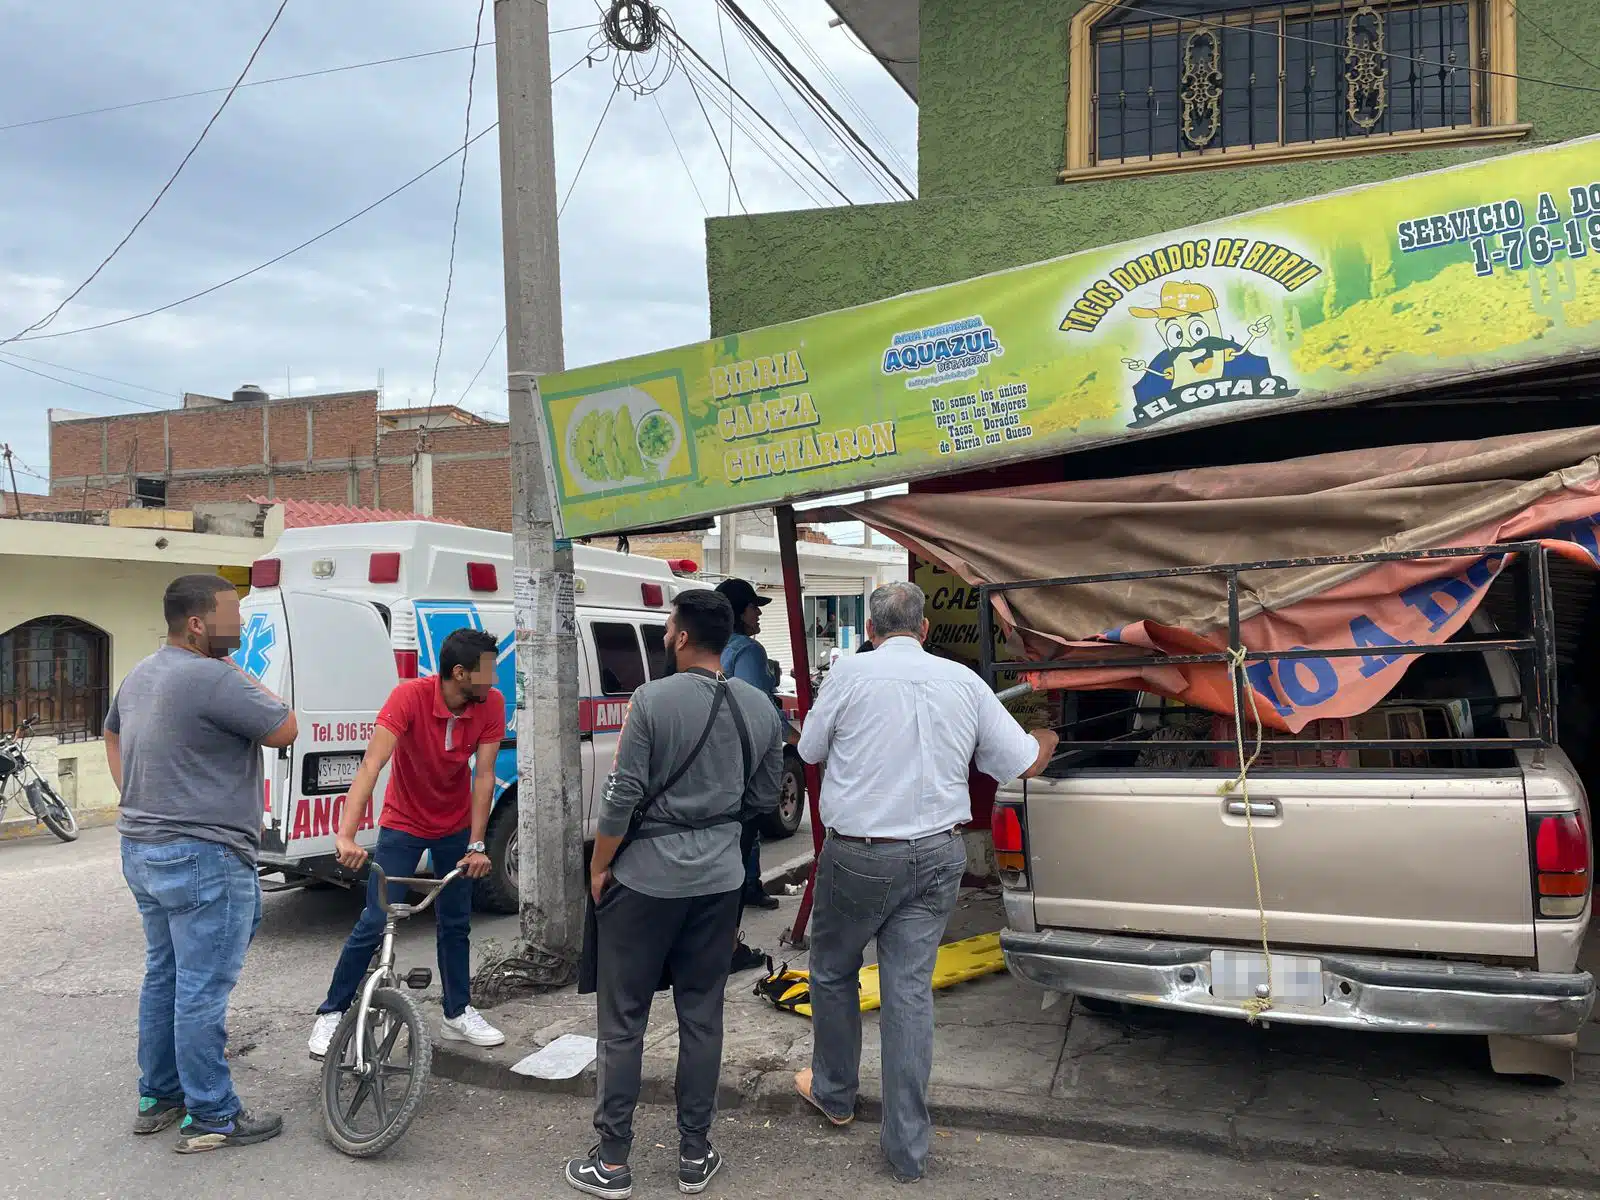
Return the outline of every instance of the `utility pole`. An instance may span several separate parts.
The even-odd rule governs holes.
[[[735,513],[724,513],[719,518],[719,538],[718,573],[725,577],[734,577],[737,573],[737,547],[739,515]]]
[[[494,0],[499,108],[513,506],[515,635],[517,668],[518,856],[522,952],[535,983],[559,987],[575,979],[583,934],[582,801],[578,725],[577,639],[571,542],[561,536],[536,377],[563,369],[557,201],[554,167],[548,6],[545,0]]]
[[[23,515],[19,489],[17,484],[13,453],[9,444],[0,445],[5,464],[9,472],[12,492],[16,510],[16,514],[19,518]]]

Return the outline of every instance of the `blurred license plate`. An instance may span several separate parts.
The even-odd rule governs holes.
[[[1219,1000],[1239,1002],[1260,997],[1259,986],[1269,983],[1266,957],[1259,953],[1219,950],[1211,954],[1211,992]],[[1275,1004],[1300,1007],[1318,1007],[1325,1002],[1320,959],[1298,956],[1272,954],[1271,959],[1271,998]]]
[[[318,791],[346,790],[352,784],[360,764],[362,755],[353,753],[351,754],[329,754],[319,757],[316,764],[317,780]]]

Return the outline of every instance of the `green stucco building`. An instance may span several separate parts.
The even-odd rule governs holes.
[[[712,219],[706,229],[712,336],[771,324],[1365,183],[1424,171],[1514,149],[1571,139],[1600,130],[1600,70],[1578,57],[1600,43],[1600,5],[1590,0],[1319,0],[1294,4],[1217,0],[831,0],[834,8],[919,104],[919,198],[911,202]]]

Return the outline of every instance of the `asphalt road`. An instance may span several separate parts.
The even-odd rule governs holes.
[[[287,1132],[272,1144],[191,1158],[172,1154],[170,1135],[135,1140],[126,1131],[135,1093],[134,1043],[143,944],[133,904],[120,877],[115,834],[96,829],[71,846],[40,840],[0,844],[0,969],[6,982],[5,1050],[0,1064],[0,1197],[55,1200],[205,1197],[209,1200],[320,1200],[343,1194],[413,1199],[570,1195],[556,1177],[563,1157],[586,1149],[593,1138],[585,1101],[504,1094],[433,1080],[422,1113],[404,1140],[382,1159],[357,1163],[341,1157],[323,1141],[316,1100],[317,1068],[306,1057],[304,1038],[342,937],[357,913],[356,898],[340,893],[290,893],[267,897],[264,921],[234,1000],[231,1032],[237,1086],[250,1104],[284,1112]],[[1482,1200],[1573,1193],[1219,1160],[1158,1150],[1126,1150],[1067,1142],[941,1131],[931,1176],[915,1190],[896,1185],[882,1171],[871,1126],[835,1134],[808,1120],[767,1120],[736,1115],[719,1120],[716,1139],[730,1166],[708,1195],[792,1198],[834,1193],[842,1182],[855,1198],[916,1194],[951,1200],[1018,1197],[1143,1198],[1309,1198]],[[663,1109],[641,1111],[636,1156],[636,1196],[675,1195],[673,1117]],[[424,917],[406,932],[402,963],[431,961],[431,931]],[[479,921],[476,940],[515,938],[515,921]]]

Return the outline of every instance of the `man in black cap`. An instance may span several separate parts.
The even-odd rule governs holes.
[[[744,680],[771,697],[776,705],[777,678],[770,668],[767,652],[754,637],[760,632],[761,609],[771,602],[770,597],[760,597],[748,581],[736,577],[722,580],[716,590],[728,599],[734,613],[734,633],[721,656],[722,669],[725,676]],[[779,908],[778,900],[767,895],[761,881],[759,831],[752,825],[744,830],[746,878],[742,904],[765,909]],[[741,943],[736,954],[735,970],[764,964],[764,958]],[[741,965],[740,954],[751,960]]]

